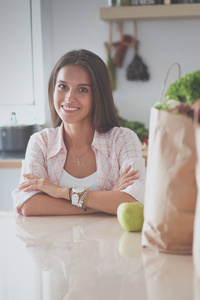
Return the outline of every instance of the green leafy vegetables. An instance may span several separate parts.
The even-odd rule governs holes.
[[[165,93],[166,100],[167,102],[170,98],[171,99],[177,100],[181,102],[185,102],[189,104],[191,104],[195,102],[197,98],[200,98],[200,70],[196,71],[192,72],[194,73],[189,73],[182,77],[178,80],[171,84],[166,94]]]
[[[182,77],[181,78],[170,85],[165,96],[165,100],[162,104],[162,102],[157,102],[154,106],[155,108],[167,111],[178,115],[185,116],[190,119],[194,121],[194,110],[196,103],[200,98],[200,70],[196,71],[192,72],[194,73],[189,73]]]
[[[186,103],[189,105],[193,104],[199,97],[200,99],[200,70],[196,71],[192,72],[194,73],[189,73],[182,77],[181,78],[170,85],[165,95],[165,102],[157,102],[154,106],[158,109],[167,110],[167,112],[169,108],[168,105],[171,106],[169,102],[167,101],[175,100]]]

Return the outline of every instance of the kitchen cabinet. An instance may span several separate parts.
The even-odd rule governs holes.
[[[44,100],[44,91],[43,68],[42,43],[42,30],[41,7],[41,0],[24,0],[22,1],[11,0],[7,1],[0,1],[0,17],[1,23],[0,38],[2,47],[0,47],[0,60],[2,79],[0,83],[0,102],[1,116],[0,123],[2,126],[9,125],[12,113],[15,111],[18,124],[41,124],[45,123],[45,119]]]
[[[20,177],[21,170],[18,166],[22,163],[18,161],[15,162],[9,161],[4,161],[4,163],[1,162],[0,173],[0,192],[1,190],[0,199],[0,210],[12,210],[13,208],[13,200],[11,194],[14,189],[18,186]]]
[[[0,152],[0,189],[1,193],[0,198],[0,209],[7,210],[13,209],[13,202],[11,194],[13,190],[17,187],[19,183],[21,170],[22,162],[25,156],[19,153],[15,155],[15,157],[11,155],[6,157],[6,155],[4,152],[4,156]]]
[[[106,21],[116,21],[137,20],[143,20],[148,19],[146,20],[157,19],[167,19],[190,18],[200,18],[200,3],[194,3],[192,4],[183,4],[161,5],[152,5],[136,6],[104,7],[100,8],[100,19]]]

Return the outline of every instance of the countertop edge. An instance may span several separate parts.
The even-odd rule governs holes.
[[[9,159],[11,160],[5,159],[7,160],[0,160],[0,169],[7,168],[5,169],[10,168],[21,168],[22,164],[22,159],[11,159],[13,160]]]

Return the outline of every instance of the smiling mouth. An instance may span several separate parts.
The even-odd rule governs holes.
[[[70,107],[62,105],[63,110],[67,112],[72,112],[77,111],[81,108],[77,107]]]

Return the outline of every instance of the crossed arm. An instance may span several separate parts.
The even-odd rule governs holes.
[[[87,198],[87,211],[85,212],[78,207],[70,203],[69,198],[69,188],[64,188],[54,184],[47,180],[33,175],[24,174],[26,181],[20,184],[19,187],[20,189],[24,189],[25,192],[33,189],[41,191],[43,193],[36,194],[30,198],[23,204],[21,208],[23,215],[27,216],[42,215],[66,215],[81,214],[94,213],[99,211],[107,213],[116,215],[118,206],[124,202],[133,202],[137,201],[134,197],[124,192],[119,192],[128,186],[135,183],[133,181],[138,179],[137,171],[130,171],[130,167],[129,165],[121,175],[117,183],[111,191],[89,191]]]

